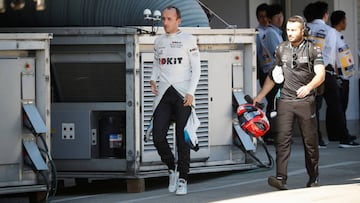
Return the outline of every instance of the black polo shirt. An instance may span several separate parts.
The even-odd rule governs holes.
[[[305,40],[297,47],[293,47],[289,41],[285,41],[278,46],[275,53],[276,60],[275,64],[282,67],[284,75],[284,82],[281,89],[281,94],[280,98],[284,100],[304,100],[297,97],[296,91],[302,86],[306,85],[312,80],[315,75],[313,67],[318,64],[324,64],[322,53],[319,47],[314,46],[309,40]],[[314,95],[314,91],[311,92],[306,98],[312,95]]]

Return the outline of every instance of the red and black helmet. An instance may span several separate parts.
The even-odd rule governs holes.
[[[246,133],[251,135],[255,137],[260,137],[262,136],[269,130],[270,126],[269,122],[265,114],[262,110],[255,106],[251,104],[243,104],[238,106],[237,112],[239,123],[241,127]]]

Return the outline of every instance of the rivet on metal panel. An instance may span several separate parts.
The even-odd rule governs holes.
[[[130,108],[133,104],[132,101],[128,101],[127,104]]]

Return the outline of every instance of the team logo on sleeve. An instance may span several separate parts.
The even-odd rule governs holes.
[[[190,50],[191,53],[199,50],[198,49],[198,48],[195,47],[191,49]]]
[[[198,48],[196,47],[192,48],[189,50],[189,51],[192,56],[197,57],[199,52]]]

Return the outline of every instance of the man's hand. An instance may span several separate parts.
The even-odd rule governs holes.
[[[311,90],[308,86],[305,86],[307,85],[301,87],[296,91],[297,93],[297,97],[299,98],[303,98],[309,94]]]
[[[156,95],[158,94],[157,86],[155,81],[151,80],[150,82],[151,88],[152,93]]]
[[[261,103],[261,102],[263,98],[261,96],[257,95],[253,100],[253,105],[256,106],[257,106],[257,103]]]
[[[184,105],[185,106],[191,106],[193,101],[193,96],[189,94],[186,94],[184,98],[184,103],[183,101]]]

